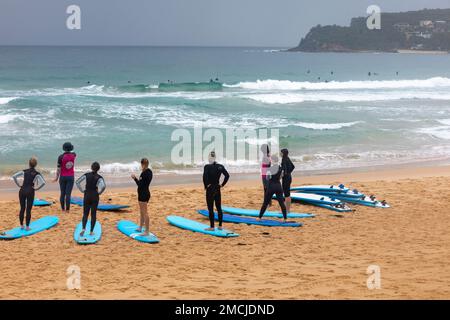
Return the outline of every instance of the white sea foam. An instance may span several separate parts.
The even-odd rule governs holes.
[[[135,161],[128,163],[122,163],[116,162],[112,163],[104,164],[100,167],[102,172],[111,174],[122,173],[135,172],[140,170],[141,166],[139,162]]]
[[[0,105],[7,104],[12,101],[16,99],[18,99],[18,97],[0,97]]]
[[[326,101],[335,102],[360,102],[383,101],[387,101],[409,99],[418,99],[441,100],[450,100],[450,94],[448,93],[437,92],[433,93],[426,92],[402,91],[396,91],[392,92],[341,92],[332,94],[320,92],[312,93],[278,93],[256,94],[246,94],[241,97],[267,104],[289,104],[307,102],[307,101],[312,102]]]
[[[238,88],[256,90],[338,90],[361,89],[393,89],[416,88],[445,88],[450,87],[450,79],[442,77],[435,77],[423,80],[385,80],[363,81],[342,81],[320,82],[311,82],[305,81],[299,82],[287,80],[275,80],[271,79],[263,80],[258,80],[254,82],[240,82],[236,84],[225,84],[224,87],[234,88]]]
[[[0,115],[0,124],[5,124],[10,122],[19,117],[18,115]]]
[[[438,122],[444,125],[446,125],[450,126],[450,119],[441,119],[436,121],[438,121]]]
[[[426,134],[436,138],[446,140],[450,140],[450,126],[436,126],[438,127],[434,127],[419,129],[418,132],[421,133]]]
[[[318,130],[335,130],[339,129],[353,126],[357,124],[362,123],[362,121],[354,121],[356,122],[340,123],[311,123],[303,122],[297,123],[294,125],[309,129]]]

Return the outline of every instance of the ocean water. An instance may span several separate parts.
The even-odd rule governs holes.
[[[198,170],[201,163],[194,163],[190,166],[173,165],[170,155],[175,143],[169,138],[176,128],[192,129],[195,125],[207,128],[279,129],[281,147],[287,147],[299,170],[332,169],[434,160],[450,160],[450,55],[347,53],[287,53],[274,48],[90,47],[0,47],[0,176],[5,177],[15,170],[24,166],[31,155],[37,156],[44,172],[53,170],[63,142],[70,141],[75,145],[78,156],[78,170],[83,171],[94,160],[102,162],[103,174],[125,174],[138,168],[138,159],[148,156],[153,167],[159,173],[185,173]],[[217,77],[224,83],[222,90],[181,88],[177,91],[162,92],[157,89],[159,83],[169,80],[179,83],[210,80]],[[226,159],[232,171],[257,171],[257,165],[237,159]]]

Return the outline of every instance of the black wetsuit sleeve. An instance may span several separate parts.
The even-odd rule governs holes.
[[[222,173],[224,174],[224,179],[221,186],[224,187],[228,181],[230,177],[229,173],[228,172],[225,168],[225,167],[222,166],[222,171],[223,169]]]
[[[146,172],[141,173],[139,181],[136,177],[135,181],[138,187],[145,188],[147,188],[150,184],[152,180],[153,176],[153,175],[151,170],[144,171]]]
[[[204,166],[203,177],[203,181],[204,187],[206,190],[208,183],[208,179],[207,166]]]

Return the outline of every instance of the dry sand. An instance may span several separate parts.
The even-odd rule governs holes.
[[[204,195],[200,184],[180,186],[162,186],[153,189],[150,207],[151,229],[162,241],[158,244],[150,245],[136,242],[117,231],[116,222],[121,219],[138,220],[137,200],[134,189],[109,191],[102,199],[133,206],[127,213],[98,213],[103,229],[103,237],[97,245],[79,246],[73,240],[73,229],[81,218],[81,207],[74,206],[70,214],[60,214],[56,204],[51,207],[33,209],[33,219],[48,215],[59,215],[60,223],[54,228],[27,238],[0,242],[1,254],[0,258],[1,274],[0,299],[7,299],[226,299],[389,299],[450,299],[450,167],[437,167],[334,175],[313,176],[297,179],[296,183],[345,183],[386,200],[392,205],[392,209],[376,209],[355,205],[356,212],[340,215],[331,211],[303,205],[293,205],[292,211],[316,213],[317,217],[312,219],[301,219],[304,224],[302,228],[275,228],[230,224],[226,224],[227,228],[239,233],[240,237],[227,239],[217,238],[176,228],[167,223],[165,217],[174,214],[206,222],[204,218],[196,213],[196,209],[204,208]],[[262,188],[259,181],[231,182],[223,191],[223,203],[230,206],[260,208]],[[8,229],[17,225],[18,204],[14,195],[3,193],[0,203],[0,229]],[[381,269],[381,289],[369,290],[366,285],[368,265],[377,264]],[[81,290],[68,290],[66,270],[71,264],[81,267]],[[56,202],[56,194],[43,192],[39,195]]]

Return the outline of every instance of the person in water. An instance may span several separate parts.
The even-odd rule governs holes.
[[[141,160],[141,167],[142,171],[140,175],[139,180],[133,173],[131,176],[136,183],[138,187],[137,191],[138,195],[138,200],[140,211],[140,221],[139,228],[135,231],[140,232],[145,236],[149,234],[149,223],[148,204],[151,198],[151,194],[149,188],[152,181],[153,175],[152,171],[149,167],[149,161],[146,157]],[[145,225],[145,231],[142,230]]]
[[[283,171],[282,176],[282,186],[283,192],[285,199],[285,203],[288,214],[290,211],[291,202],[290,191],[292,180],[292,173],[295,168],[294,164],[292,162],[289,157],[289,153],[288,149],[282,149],[281,152],[282,158],[281,167]]]
[[[205,165],[203,175],[203,182],[206,193],[206,201],[209,213],[210,227],[205,230],[210,231],[215,231],[214,204],[215,204],[218,214],[219,221],[219,225],[218,229],[222,231],[223,213],[221,203],[221,189],[225,186],[228,181],[230,176],[228,172],[223,165],[216,162],[216,155],[213,150],[209,155],[209,164]],[[220,183],[221,174],[225,176],[222,183]]]
[[[96,223],[96,219],[97,209],[99,202],[99,196],[106,190],[106,185],[103,177],[98,174],[98,172],[100,169],[100,164],[97,162],[93,162],[91,166],[92,171],[81,176],[76,182],[76,184],[80,192],[84,193],[83,208],[82,226],[82,230],[79,236],[84,236],[89,215],[91,216],[90,231],[90,236],[94,235],[94,228]]]
[[[21,228],[22,229],[30,230],[31,214],[32,209],[35,195],[35,191],[40,190],[46,184],[44,179],[42,175],[36,170],[37,162],[36,158],[32,157],[29,161],[29,168],[18,172],[12,177],[17,186],[20,188],[19,193],[20,211],[19,216],[19,220]],[[24,220],[25,218],[26,227],[24,227]],[[25,217],[25,211],[26,213],[26,220]]]
[[[261,167],[261,178],[263,186],[263,193],[265,197],[265,195],[268,187],[267,172],[271,165],[270,158],[270,150],[268,145],[267,144],[263,144],[260,149],[263,155],[262,154]],[[271,206],[273,202],[269,201],[269,206]]]
[[[57,182],[59,178],[60,192],[60,202],[63,213],[64,212],[70,213],[70,201],[75,179],[74,174],[74,170],[75,160],[77,155],[73,152],[74,146],[69,142],[63,143],[63,151],[65,152],[58,157],[57,166],[56,177],[54,182]]]
[[[285,204],[283,194],[283,190],[280,181],[281,175],[283,171],[281,166],[279,165],[279,161],[278,156],[272,154],[271,159],[272,164],[267,173],[268,187],[264,197],[264,199],[259,215],[259,219],[262,218],[268,206],[270,201],[275,194],[276,198],[281,208],[283,214],[284,222],[286,222],[287,218],[287,212]]]

